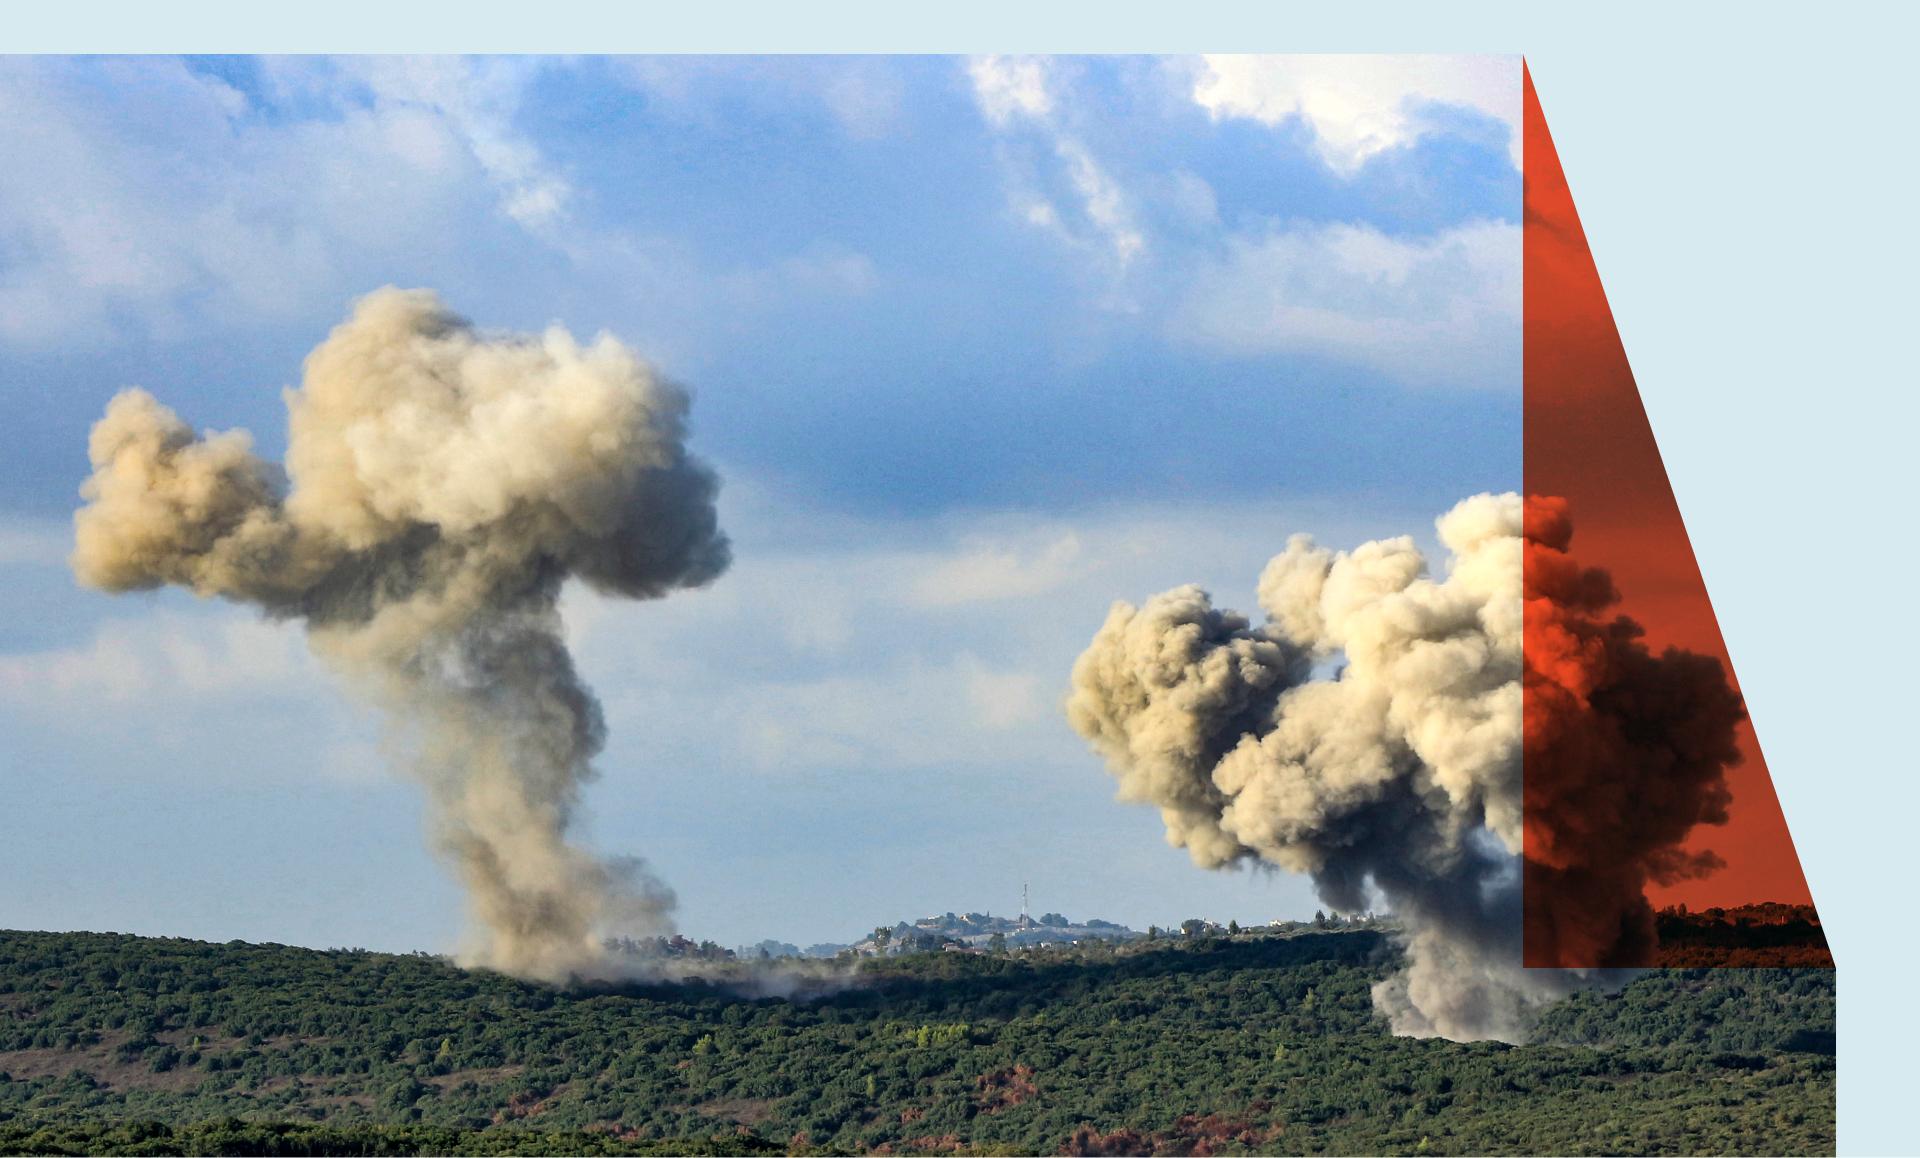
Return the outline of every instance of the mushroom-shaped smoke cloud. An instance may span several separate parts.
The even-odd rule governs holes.
[[[1405,968],[1376,986],[1374,1000],[1399,1034],[1523,1041],[1536,1008],[1577,988],[1616,982],[1619,974],[1595,970],[1527,970],[1522,967],[1523,729],[1523,685],[1532,686],[1524,627],[1535,619],[1524,577],[1526,507],[1518,495],[1482,495],[1462,501],[1436,524],[1450,556],[1444,577],[1434,579],[1411,537],[1392,538],[1335,554],[1298,535],[1268,565],[1258,585],[1265,625],[1214,607],[1207,593],[1191,585],[1153,597],[1140,607],[1118,602],[1074,669],[1066,714],[1119,778],[1121,798],[1159,806],[1170,843],[1187,848],[1195,863],[1213,869],[1250,860],[1312,876],[1322,897],[1337,910],[1362,910],[1377,891],[1405,923]],[[1337,676],[1313,678],[1338,661]]]
[[[306,360],[303,386],[287,392],[289,433],[285,472],[255,456],[244,431],[198,436],[170,410],[139,389],[118,394],[91,435],[87,505],[76,514],[75,573],[84,584],[115,592],[176,584],[304,622],[313,649],[386,707],[411,753],[410,769],[427,790],[435,841],[468,889],[476,930],[470,960],[516,974],[555,979],[600,969],[604,934],[665,930],[673,900],[636,862],[599,859],[568,840],[570,822],[605,735],[598,703],[577,674],[563,640],[556,599],[569,576],[606,593],[645,600],[713,580],[729,562],[715,513],[716,476],[684,449],[688,396],[609,336],[583,346],[558,327],[536,337],[485,337],[423,290],[373,292]]]

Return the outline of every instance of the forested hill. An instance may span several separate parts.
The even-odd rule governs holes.
[[[1610,997],[1582,996],[1552,1009],[1528,1047],[1391,1038],[1371,1011],[1368,988],[1391,967],[1392,947],[1375,931],[1200,938],[995,955],[931,953],[867,961],[853,986],[809,1001],[742,997],[711,985],[559,989],[456,968],[439,958],[88,934],[0,933],[0,1152],[239,1153],[744,1153],[772,1151],[998,1153],[1830,1153],[1834,1147],[1834,973],[1824,970],[1655,972]]]

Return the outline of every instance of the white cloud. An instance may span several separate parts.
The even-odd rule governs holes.
[[[1010,541],[1004,536],[991,539],[976,539],[956,551],[931,555],[908,565],[919,572],[909,583],[907,601],[920,606],[938,607],[986,601],[1031,598],[1049,593],[1074,578],[1084,560],[1081,542],[1076,534],[1069,532],[1050,538],[1038,547]]]
[[[1174,337],[1241,356],[1293,351],[1369,366],[1404,382],[1518,388],[1522,319],[1520,226],[1479,221],[1424,238],[1394,238],[1364,226],[1341,224],[1234,238],[1221,258],[1199,268],[1171,320]]]
[[[207,616],[160,613],[144,618],[117,618],[100,621],[86,642],[40,652],[0,654],[0,699],[14,706],[54,715],[76,714],[82,720],[105,704],[119,707],[216,699],[242,700],[315,694],[324,686],[297,628],[262,621],[238,610]]]
[[[168,333],[207,317],[284,319],[335,310],[342,297],[367,290],[349,269],[353,260],[439,253],[454,242],[447,223],[460,217],[480,170],[448,117],[420,105],[342,106],[323,117],[262,118],[238,90],[168,59],[87,61],[14,58],[0,62],[0,152],[13,160],[0,168],[0,231],[7,259],[0,263],[0,342],[42,347],[116,328],[129,312],[151,330]],[[115,94],[110,104],[96,99],[103,84]]]
[[[898,75],[881,58],[845,58],[834,62],[838,67],[829,69],[821,89],[821,99],[845,131],[854,138],[869,139],[885,136],[897,127],[900,120],[904,86]]]
[[[1057,674],[1049,673],[1045,676],[1033,672],[992,670],[970,656],[963,656],[960,666],[966,680],[966,691],[975,719],[980,726],[990,731],[1006,731],[1049,716],[1059,697]]]
[[[1123,282],[1098,304],[1131,313],[1157,310],[1166,333],[1179,341],[1238,356],[1304,355],[1370,368],[1407,383],[1508,387],[1517,385],[1521,327],[1519,226],[1467,221],[1426,236],[1391,236],[1366,224],[1241,217],[1223,223],[1213,188],[1192,171],[1126,172],[1124,181],[1088,147],[1091,120],[1102,112],[1094,93],[1076,90],[1079,65],[1042,58],[979,57],[966,65],[977,106],[997,135],[1017,215],[1093,256],[1095,267]],[[1433,127],[1435,105],[1463,106],[1497,117],[1511,129],[1517,151],[1521,93],[1518,58],[1483,56],[1206,57],[1132,75],[1173,85],[1216,117],[1250,117],[1272,125],[1297,116],[1309,125],[1328,164],[1348,173],[1382,150],[1408,143]],[[1147,220],[1158,222],[1165,236],[1150,235]]]
[[[521,104],[538,75],[568,62],[481,58],[275,58],[261,59],[257,98],[171,58],[0,60],[0,153],[20,162],[0,167],[0,344],[26,350],[143,331],[172,341],[211,329],[334,319],[344,302],[384,282],[429,271],[437,284],[480,286],[460,299],[483,310],[505,267],[546,280],[531,300],[592,300],[629,317],[656,356],[689,356],[686,346],[790,301],[869,294],[883,279],[871,257],[815,240],[748,261],[712,262],[682,238],[653,236],[591,217],[568,175],[518,122]],[[858,83],[815,65],[822,98],[871,129],[885,119],[891,72],[851,67]],[[492,304],[521,309],[526,289],[500,289]]]
[[[993,125],[1003,127],[1017,117],[1044,119],[1052,113],[1053,103],[1047,84],[1046,63],[1042,58],[988,55],[974,58],[967,64],[968,72],[979,107]]]
[[[1128,194],[1057,113],[1049,61],[1040,57],[980,56],[968,61],[967,70],[977,104],[988,123],[1004,134],[1028,129],[1044,142],[1050,158],[1024,157],[1029,166],[1057,165],[1057,178],[1073,192],[1075,205],[1066,213],[1041,189],[1044,179],[1010,174],[1015,186],[1012,197],[1018,216],[1027,223],[1051,231],[1073,245],[1098,251],[1122,272],[1146,249],[1146,234],[1138,227]]]
[[[443,123],[471,154],[499,194],[502,212],[534,232],[545,232],[559,221],[572,194],[571,184],[550,165],[536,145],[513,126],[524,90],[545,63],[537,59],[518,57],[485,57],[435,56],[355,56],[332,58],[316,70],[306,58],[267,57],[264,62],[281,85],[307,90],[338,104],[344,95],[342,81],[357,82],[369,90],[377,116],[423,112]]]
[[[1376,153],[1412,142],[1429,127],[1421,109],[1424,102],[1468,107],[1503,121],[1510,129],[1509,147],[1516,169],[1520,164],[1522,83],[1520,60],[1517,56],[1316,54],[1312,55],[1205,55],[1192,86],[1192,99],[1216,118],[1243,117],[1273,125],[1297,116],[1313,129],[1322,157],[1336,170],[1350,174]]]
[[[1079,198],[1086,217],[1107,242],[1117,260],[1124,267],[1145,249],[1145,236],[1134,224],[1126,195],[1117,183],[1109,176],[1083,144],[1071,138],[1061,137],[1056,140],[1056,151]]]
[[[302,631],[295,625],[265,621],[246,610],[221,604],[184,612],[132,597],[111,605],[111,613],[85,627],[83,637],[63,646],[0,654],[0,730],[22,745],[54,753],[48,773],[109,783],[129,779],[226,784],[376,784],[391,778],[393,763],[380,749],[381,719],[364,704],[356,704],[307,649]],[[83,608],[107,602],[96,596],[83,596]]]

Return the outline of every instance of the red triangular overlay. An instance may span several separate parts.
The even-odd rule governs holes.
[[[1529,966],[1830,964],[1808,889],[1755,734],[1736,706],[1732,666],[1529,73],[1524,74],[1524,483],[1529,499],[1526,827],[1526,961]],[[1554,715],[1573,701],[1597,706],[1572,730]],[[1621,615],[1645,628],[1638,642],[1617,636]],[[1536,668],[1574,673],[1536,679]],[[1616,717],[1594,725],[1593,712]],[[1696,654],[1671,658],[1668,648]]]

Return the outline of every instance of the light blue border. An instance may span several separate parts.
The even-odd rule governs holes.
[[[1891,5],[1613,4],[1602,6],[1036,3],[611,5],[548,0],[537,5],[341,2],[296,7],[250,4],[9,6],[0,38],[4,51],[1181,51],[1190,50],[1526,52],[1779,791],[1843,971],[1841,1151],[1860,1154],[1914,1153],[1915,946],[1906,866],[1920,837],[1920,774],[1913,745],[1915,668],[1913,461],[1920,456],[1916,394],[1911,58],[1915,17]]]

